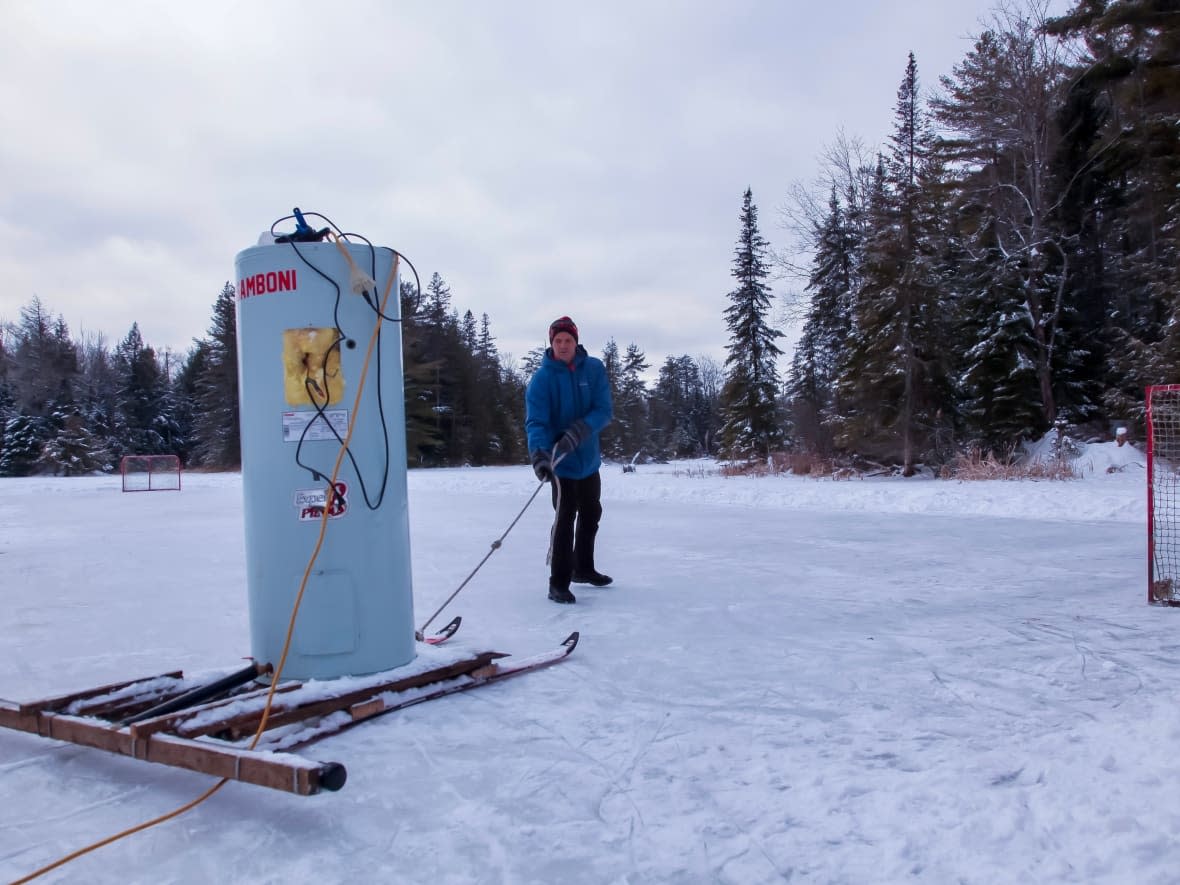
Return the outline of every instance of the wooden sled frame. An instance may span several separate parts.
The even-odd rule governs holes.
[[[554,652],[499,664],[508,654],[484,651],[468,659],[396,679],[396,670],[347,680],[349,690],[333,689],[330,681],[313,683],[285,682],[276,687],[265,731],[254,749],[247,748],[261,722],[269,689],[238,686],[220,698],[152,716],[192,691],[178,671],[21,704],[0,699],[0,726],[144,760],[303,795],[339,790],[347,779],[345,767],[339,762],[317,762],[289,752],[373,717],[438,697],[475,687],[562,660],[577,644],[578,634],[574,633]],[[255,673],[245,673],[246,680],[265,674],[269,667],[259,666]]]

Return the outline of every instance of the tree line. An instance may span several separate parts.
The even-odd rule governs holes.
[[[1142,422],[1145,385],[1180,380],[1180,59],[1180,30],[1170,5],[1147,0],[1081,0],[1063,17],[1046,18],[1044,0],[1031,0],[1023,11],[1004,6],[932,96],[924,96],[912,54],[897,93],[892,134],[877,153],[840,134],[822,160],[818,186],[796,186],[783,213],[796,249],[774,255],[761,232],[751,190],[743,194],[728,303],[721,314],[730,338],[723,366],[704,356],[668,356],[651,383],[643,349],[609,339],[603,351],[616,418],[601,437],[605,456],[621,461],[714,455],[743,460],[790,449],[826,458],[896,464],[906,474],[974,450],[1009,457],[1017,445],[1057,425],[1090,426]],[[188,467],[233,468],[239,464],[235,288],[227,282],[215,300],[210,328],[181,361],[144,343],[137,325],[113,348],[97,337],[74,342],[65,323],[35,298],[0,333],[0,475],[110,471],[122,454],[177,453]],[[488,314],[458,313],[446,281],[436,272],[422,292],[406,281],[401,287],[407,452],[411,466],[524,463],[524,388],[544,351],[538,347],[516,363],[498,353]],[[802,276],[801,334],[783,378],[769,280],[775,267]]]
[[[967,449],[1003,456],[1058,424],[1109,429],[1110,422],[1141,423],[1145,385],[1180,381],[1180,82],[1180,23],[1176,6],[1147,0],[1079,0],[1067,15],[1046,19],[1044,3],[1032,2],[1023,12],[1003,8],[931,99],[921,98],[916,60],[911,54],[897,94],[893,131],[884,150],[866,158],[845,138],[826,157],[827,203],[800,192],[792,217],[813,259],[805,266],[809,299],[785,390],[785,442],[808,451],[897,463],[908,476],[918,464],[946,462]]]
[[[0,326],[0,477],[38,474],[77,475],[115,471],[125,454],[177,454],[186,468],[233,469],[240,466],[240,445],[235,286],[227,281],[214,301],[209,332],[181,359],[146,344],[136,323],[113,348],[100,335],[73,341],[66,323],[35,297],[21,310],[19,321]],[[544,353],[536,348],[518,365],[498,352],[487,313],[477,321],[470,309],[461,315],[452,307],[450,286],[435,272],[422,293],[409,281],[401,285],[406,446],[409,466],[480,465],[522,463],[527,459],[524,425],[524,388]],[[616,419],[603,438],[604,453],[614,458],[690,456],[712,450],[720,371],[708,358],[669,357],[652,392],[642,376],[648,366],[643,351],[632,342],[622,353],[612,338],[602,352],[614,396]]]

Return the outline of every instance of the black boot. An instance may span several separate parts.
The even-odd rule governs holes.
[[[554,585],[550,585],[548,594],[548,598],[555,602],[565,604],[571,604],[576,603],[576,597],[571,593],[569,589]]]
[[[593,569],[584,572],[575,571],[572,577],[572,581],[577,583],[590,584],[597,587],[603,587],[611,584],[613,580],[610,576],[600,573]]]

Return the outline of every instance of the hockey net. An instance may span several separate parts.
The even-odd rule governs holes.
[[[1148,387],[1146,397],[1148,508],[1148,602],[1180,606],[1180,384]]]
[[[121,458],[122,492],[169,490],[181,490],[181,465],[178,455],[129,455]]]

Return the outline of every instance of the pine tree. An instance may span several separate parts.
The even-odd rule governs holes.
[[[470,436],[463,422],[465,403],[460,401],[460,380],[469,350],[463,343],[458,319],[451,307],[451,289],[436,271],[428,284],[421,313],[414,321],[414,334],[407,344],[416,373],[420,374],[422,382],[418,394],[430,411],[432,426],[428,428],[429,436],[436,441],[428,450],[418,445],[420,459],[426,464],[459,464],[470,456]]]
[[[849,451],[900,463],[903,475],[913,476],[919,459],[950,456],[942,444],[950,429],[952,407],[949,346],[946,325],[950,308],[942,301],[945,209],[940,198],[941,166],[933,148],[933,136],[921,106],[916,61],[911,52],[898,95],[889,152],[879,164],[869,208],[870,234],[866,240],[861,282],[856,295],[853,338],[840,367],[836,444]]]
[[[622,460],[624,456],[626,428],[626,418],[618,413],[618,404],[622,396],[623,367],[616,341],[611,336],[604,347],[601,359],[603,363],[613,406],[616,413],[613,420],[600,434],[600,447],[604,456],[614,460]],[[529,373],[535,372],[535,366]],[[536,362],[539,367],[540,360]]]
[[[0,453],[0,476],[27,476],[34,472],[41,455],[42,446],[46,437],[43,427],[43,420],[18,411],[8,419],[3,429],[4,446]]]
[[[490,405],[490,425],[485,445],[488,462],[513,463],[527,455],[523,437],[523,385],[502,362],[495,343],[488,314],[483,312],[475,347],[479,396]]]
[[[433,462],[433,454],[442,446],[442,438],[436,428],[436,416],[434,409],[433,383],[439,366],[438,361],[431,359],[426,353],[425,330],[423,326],[421,293],[411,284],[405,282],[401,283],[403,377],[407,462],[413,467]]]
[[[428,285],[425,303],[423,307],[423,317],[424,323],[437,329],[442,329],[447,325],[450,319],[451,305],[451,290],[438,272],[434,272]]]
[[[658,459],[699,457],[706,453],[710,432],[709,413],[699,367],[687,354],[679,357],[668,356],[661,368],[657,382],[649,399],[651,455]]]
[[[185,466],[194,463],[194,454],[196,442],[197,404],[198,379],[207,371],[211,347],[208,341],[195,339],[193,345],[172,382],[172,395],[175,403],[174,416],[177,425],[174,451]]]
[[[1085,1],[1047,24],[1049,33],[1082,38],[1088,51],[1073,73],[1061,117],[1064,137],[1056,175],[1063,191],[1061,216],[1066,231],[1076,239],[1078,255],[1065,284],[1077,307],[1080,329],[1071,341],[1105,345],[1096,355],[1105,358],[1105,405],[1121,417],[1143,417],[1142,391],[1145,385],[1175,379],[1180,367],[1174,322],[1180,311],[1180,139],[1174,122],[1180,117],[1180,36],[1174,4],[1145,0]],[[1091,379],[1072,379],[1079,388]]]
[[[67,413],[58,411],[51,420],[55,427],[53,435],[43,444],[37,464],[40,471],[55,475],[74,476],[87,475],[98,472],[111,472],[114,468],[113,459],[102,438],[94,432],[78,408]]]
[[[1022,440],[1035,439],[1047,429],[1038,368],[1039,343],[1034,336],[1028,308],[1028,268],[1023,266],[1022,254],[1006,253],[996,238],[973,264],[976,273],[968,278],[969,291],[963,303],[958,338],[973,343],[964,355],[960,383],[963,400],[961,407],[970,441],[983,452],[1000,458],[1010,454]],[[986,244],[986,231],[976,237],[978,244]]]
[[[112,355],[101,335],[93,335],[79,346],[81,370],[77,398],[78,406],[85,425],[94,440],[93,445],[96,455],[104,460],[107,466],[102,470],[114,470],[118,463],[117,452],[123,451],[116,430],[120,423],[119,382]]]
[[[831,448],[830,424],[835,410],[836,373],[852,330],[852,317],[857,268],[859,262],[857,232],[848,222],[834,189],[829,199],[829,212],[817,237],[817,248],[807,288],[811,296],[808,313],[793,358],[786,391],[793,426],[804,449],[828,455]]]
[[[192,400],[196,416],[192,427],[192,454],[196,464],[221,469],[235,469],[241,466],[241,458],[236,315],[236,289],[228,280],[215,301],[205,349],[200,350],[199,357],[203,364],[197,372],[195,366],[187,383],[193,388]],[[197,358],[198,354],[191,354],[190,360]]]
[[[1042,411],[1022,428],[1009,422],[1010,446],[1054,423],[1061,404],[1078,417],[1089,409],[1087,393],[1072,383],[1087,356],[1064,340],[1071,313],[1060,282],[1069,249],[1054,217],[1055,194],[1051,165],[1060,137],[1052,116],[1067,75],[1057,47],[1027,14],[1005,11],[992,29],[984,31],[951,77],[941,78],[945,94],[931,102],[933,116],[957,135],[942,145],[955,170],[956,199],[966,233],[965,249],[972,255],[972,284],[977,295],[990,291],[1005,302],[1011,295],[1027,304],[1021,314],[1035,347],[989,361],[995,371],[1031,359],[1040,387],[1033,399]],[[973,368],[975,389],[991,386],[999,388],[1024,387],[1023,378],[989,377],[983,362]],[[973,309],[995,315],[997,309],[976,298]],[[1000,339],[1015,343],[1023,337],[1014,326]],[[975,324],[980,335],[994,336],[994,329],[985,321]],[[971,341],[967,347],[988,346],[986,341]],[[989,433],[992,445],[1001,441]]]
[[[167,387],[167,381],[157,360],[154,349],[144,343],[137,323],[133,323],[127,335],[115,350],[114,363],[119,376],[119,393],[123,454],[158,454],[166,452],[166,440],[160,431]]]
[[[770,290],[766,282],[769,274],[767,260],[769,245],[758,230],[757,213],[750,188],[743,195],[739,234],[732,271],[738,286],[728,294],[730,304],[723,313],[731,336],[726,361],[727,378],[721,396],[722,425],[719,436],[722,453],[731,458],[750,458],[759,453],[766,455],[781,442],[782,434],[776,410],[779,381],[776,360],[782,353],[775,341],[783,335],[765,320],[770,307]]]
[[[618,423],[621,431],[617,439],[621,456],[629,461],[650,445],[648,438],[649,422],[646,383],[643,378],[643,372],[649,367],[643,352],[635,343],[630,343],[624,355],[620,371],[618,399],[612,399],[613,415],[612,424]]]
[[[3,460],[5,448],[5,433],[9,420],[16,415],[16,406],[15,399],[11,394],[6,383],[0,378],[0,464]]]
[[[71,394],[78,373],[77,356],[66,325],[60,317],[54,319],[35,296],[28,305],[21,310],[21,318],[15,333],[16,345],[11,360],[10,373],[18,405],[25,414],[43,419],[48,418],[54,401]]]

